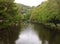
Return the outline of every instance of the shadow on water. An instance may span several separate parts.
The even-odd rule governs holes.
[[[52,30],[51,28],[45,28],[43,25],[40,25],[40,24],[31,24],[31,23],[20,23],[23,24],[20,26],[20,25],[19,26],[14,26],[13,24],[12,26],[9,26],[9,28],[5,28],[5,29],[0,29],[0,44],[60,44],[60,31],[55,29],[55,30]],[[21,28],[22,25],[22,28]],[[24,25],[24,26],[23,26]]]
[[[54,29],[49,28],[51,29],[47,28],[45,28],[45,27],[39,24],[34,24],[34,28],[38,33],[40,40],[42,40],[42,44],[60,44],[59,40],[60,42],[60,30]],[[47,41],[47,42],[46,43],[46,41]]]
[[[4,28],[0,29],[0,44],[15,44],[15,42],[18,38],[18,37],[20,30],[20,25],[16,26],[17,25],[12,25],[7,28]]]

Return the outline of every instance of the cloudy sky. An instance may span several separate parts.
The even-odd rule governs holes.
[[[40,3],[46,0],[15,0],[16,3],[19,3],[30,6],[36,6],[40,4],[42,4]]]

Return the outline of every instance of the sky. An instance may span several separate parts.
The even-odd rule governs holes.
[[[20,3],[25,5],[33,7],[31,6],[37,6],[43,2],[44,1],[46,0],[15,0],[16,3]]]

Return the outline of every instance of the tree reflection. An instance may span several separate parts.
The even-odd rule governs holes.
[[[48,29],[43,26],[39,24],[34,24],[34,28],[38,33],[40,40],[42,40],[42,44],[46,44],[46,41],[48,41],[48,44],[60,44],[59,40],[60,42],[60,31],[56,29],[55,30],[53,29]]]
[[[15,42],[18,38],[18,37],[20,30],[20,25],[16,26],[18,25],[12,25],[7,28],[1,29],[0,30],[0,44],[15,44]]]

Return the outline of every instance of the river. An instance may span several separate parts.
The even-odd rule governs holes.
[[[0,44],[60,44],[60,31],[56,30],[56,31],[44,28],[44,27],[39,24],[34,24],[28,23],[28,24],[22,27],[21,30],[17,28],[16,27],[9,30],[4,29],[4,30],[1,31],[0,29]]]
[[[23,29],[22,28],[23,32],[22,30],[19,36],[19,38],[16,42],[16,44],[41,44],[41,41],[39,39],[37,32],[36,32],[31,24],[27,24],[29,25]]]

